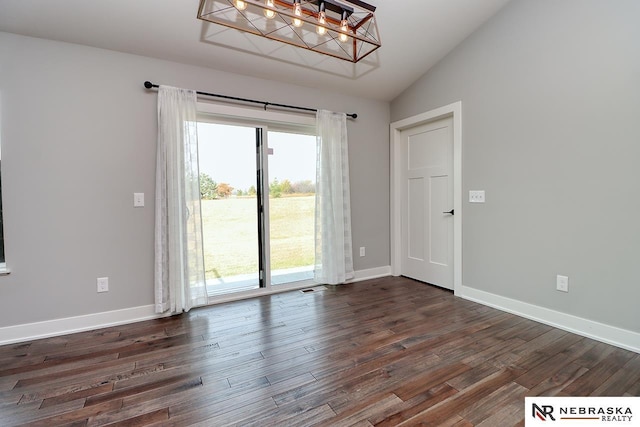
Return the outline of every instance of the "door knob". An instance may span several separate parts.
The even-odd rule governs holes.
[[[447,212],[443,212],[443,214],[447,214],[454,215],[454,209],[451,210]]]

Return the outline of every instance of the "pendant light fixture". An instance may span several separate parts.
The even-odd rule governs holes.
[[[322,36],[326,34],[327,30],[326,25],[326,5],[324,0],[320,0],[318,4],[319,9],[317,18],[318,24],[316,27],[316,31],[318,35]]]
[[[339,41],[343,43],[347,42],[349,38],[348,34],[347,34],[349,30],[348,19],[348,11],[344,10],[343,9],[340,25],[340,31],[341,31],[338,37]]]
[[[294,0],[293,11],[295,17],[292,22],[293,25],[298,28],[302,26],[303,24],[302,17],[302,13],[301,0]]]
[[[275,10],[273,8],[275,7],[274,2],[274,0],[265,0],[265,6],[266,6],[263,11],[265,17],[269,19],[271,19],[275,18],[276,14]]]
[[[241,0],[234,0],[234,6],[239,10],[244,10],[247,8],[247,4],[245,1]]]
[[[359,61],[381,47],[381,43],[375,17],[376,7],[359,0],[200,0],[198,18],[208,22],[229,27],[277,41],[355,63]]]

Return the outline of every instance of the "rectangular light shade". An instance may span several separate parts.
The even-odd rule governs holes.
[[[234,7],[234,0],[201,0],[198,15],[199,19],[239,30],[291,45],[355,63],[366,57],[381,46],[374,14],[375,8],[359,1],[355,2],[326,0],[326,31],[324,35],[319,35],[316,30],[318,26],[318,1],[300,1],[302,12],[301,16],[296,16],[293,11],[294,5],[293,0],[272,0],[272,6],[267,6],[265,0],[243,0],[244,11]],[[341,9],[348,11],[346,32],[341,26]],[[271,19],[265,17],[265,10],[270,11]],[[299,19],[300,26],[294,26],[294,19]]]

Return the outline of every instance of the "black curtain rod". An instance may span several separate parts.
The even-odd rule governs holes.
[[[255,100],[211,93],[196,91],[198,95],[221,98],[226,99],[250,103],[259,104],[263,105],[265,110],[269,106],[305,111],[310,112],[317,112],[317,109],[296,106]],[[149,89],[153,88],[157,88],[160,86],[145,80],[144,84],[145,88]],[[351,118],[355,119],[359,116],[355,113],[347,113],[346,115]]]

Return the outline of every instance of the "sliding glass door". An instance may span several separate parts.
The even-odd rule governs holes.
[[[201,202],[206,279],[209,292],[215,294],[222,294],[255,289],[260,286],[260,248],[258,227],[257,156],[256,133],[255,128],[211,123],[198,123]]]
[[[313,279],[314,255],[315,183],[316,175],[316,137],[311,135],[272,131],[268,133],[269,149],[269,159],[268,163],[270,180],[269,191],[269,204],[271,279],[272,285],[278,285]]]
[[[266,125],[257,126],[224,123],[208,120],[198,124],[200,178],[206,277],[210,296],[248,291],[312,279],[314,260],[315,170],[315,136],[299,132],[269,131]]]

